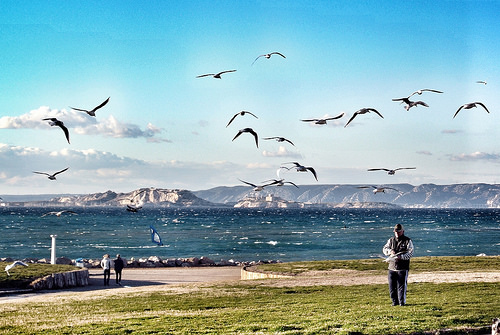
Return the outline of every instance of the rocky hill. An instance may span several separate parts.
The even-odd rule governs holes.
[[[319,204],[332,203],[336,204],[382,202],[409,208],[500,208],[500,185],[494,184],[460,184],[446,185],[426,184],[415,186],[408,184],[391,184],[382,186],[394,188],[398,191],[388,189],[383,193],[374,193],[372,188],[358,188],[366,185],[301,185],[297,188],[293,186],[267,187],[260,192],[260,196],[272,195],[288,201]],[[198,197],[214,203],[234,204],[247,197],[256,196],[257,192],[246,186],[236,186],[234,187],[218,187],[207,190],[192,192]]]
[[[143,188],[127,193],[118,193],[110,191],[79,196],[71,196],[57,197],[53,198],[49,201],[51,205],[80,206],[125,206],[130,205],[148,207],[199,207],[220,206],[198,197],[188,190],[149,188]]]

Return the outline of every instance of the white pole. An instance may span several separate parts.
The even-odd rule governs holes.
[[[57,235],[50,235],[51,239],[52,237],[51,255],[51,264],[56,264],[56,239]]]

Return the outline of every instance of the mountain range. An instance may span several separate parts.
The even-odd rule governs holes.
[[[382,203],[386,203],[389,207],[394,206],[409,208],[500,208],[500,184],[457,184],[447,185],[425,184],[415,186],[408,184],[396,184],[384,185],[386,192],[374,193],[375,186],[338,184],[330,185],[270,186],[259,192],[254,191],[247,186],[217,187],[208,190],[194,191],[174,189],[143,188],[126,193],[118,193],[110,191],[85,195],[69,195],[57,196],[42,200],[35,200],[34,196],[27,196],[26,201],[22,202],[22,196],[16,196],[16,200],[10,200],[8,196],[3,196],[4,204],[31,206],[121,206],[132,205],[136,206],[183,207],[236,206],[241,207],[241,202],[264,201],[266,196],[273,201],[278,198],[281,204],[296,204],[288,207],[295,207],[297,203],[306,205],[338,207],[366,207],[358,204],[373,204],[378,207]]]

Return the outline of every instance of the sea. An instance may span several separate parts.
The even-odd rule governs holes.
[[[500,255],[500,209],[262,209],[236,208],[144,208],[135,213],[127,211],[123,208],[79,207],[69,208],[0,207],[0,257],[50,259],[52,235],[56,235],[56,257],[99,259],[106,253],[113,255],[120,254],[127,259],[157,256],[163,259],[197,257],[207,257],[217,262],[222,260],[240,262],[265,261],[300,261],[358,259],[377,258],[382,256],[382,247],[393,234],[393,226],[399,222],[404,226],[405,234],[412,239],[415,247],[415,256],[453,256]],[[154,227],[162,239],[163,246],[152,242],[150,226]],[[63,210],[73,210],[76,214],[63,213],[60,217],[53,215],[42,216],[48,211]]]

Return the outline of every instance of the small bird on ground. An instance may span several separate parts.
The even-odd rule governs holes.
[[[385,190],[393,190],[399,192],[397,193],[401,193],[400,191],[394,188],[390,187],[384,187],[369,185],[371,186],[360,186],[356,188],[373,188],[373,192],[374,194],[379,193],[385,193]]]
[[[246,132],[252,134],[254,136],[256,145],[258,149],[258,136],[256,132],[251,128],[245,128],[240,130],[238,130],[240,131],[236,134],[232,140],[233,141],[241,135],[241,134]]]
[[[49,173],[33,171],[33,173],[47,175],[49,180],[56,180],[56,175],[61,173],[64,172],[70,168],[68,167],[64,169],[53,174],[49,174]]]
[[[444,92],[432,89],[421,89],[419,90],[418,90],[414,92],[409,96],[407,97],[409,98],[414,95],[416,94],[421,95],[422,95],[423,92],[429,92],[438,93],[442,93]]]
[[[409,97],[405,97],[407,98],[402,98],[392,99],[392,101],[402,101],[400,102],[407,104],[404,107],[408,112],[410,108],[414,107],[418,107],[418,105],[423,105],[421,106],[429,107],[425,102],[421,101],[413,101],[409,100]]]
[[[387,171],[389,175],[394,175],[396,171],[404,169],[417,169],[414,167],[402,167],[400,168],[393,169],[381,168],[372,168],[367,170],[370,171],[375,171],[382,170]]]
[[[252,66],[259,58],[264,57],[267,59],[270,59],[272,55],[278,55],[284,58],[287,58],[284,55],[278,52],[273,52],[269,53],[260,55],[253,61]]]
[[[344,114],[345,113],[341,113],[340,115],[333,117],[322,118],[310,119],[303,119],[300,121],[307,122],[314,122],[315,124],[322,125],[327,124],[327,121],[333,120],[341,118]]]
[[[479,102],[474,102],[470,103],[467,103],[461,106],[460,107],[456,112],[453,117],[453,118],[461,111],[459,110],[466,109],[477,108],[478,105],[482,107],[489,113],[490,113],[489,111],[483,103]]]
[[[375,113],[382,118],[384,118],[378,111],[372,108],[362,108],[354,113],[353,115],[349,120],[344,127],[344,128],[348,126],[355,117],[359,115],[368,113],[373,112]]]
[[[258,185],[239,179],[242,182],[248,185],[253,187],[254,188],[253,191],[258,192],[263,190],[264,188],[265,187],[271,185],[271,184]]]
[[[70,144],[69,134],[69,130],[64,126],[64,123],[56,118],[45,118],[41,120],[48,121],[49,121],[49,125],[52,126],[56,126],[60,127],[63,131],[68,142]]]
[[[109,96],[106,100],[96,107],[91,110],[88,110],[76,108],[70,107],[72,109],[84,112],[91,116],[94,116],[95,118],[95,112],[99,109],[106,105],[108,102],[110,98]]]
[[[198,78],[210,76],[217,79],[221,79],[221,75],[226,73],[235,72],[237,71],[235,70],[228,70],[224,71],[217,73],[214,74],[214,73],[205,74],[197,76],[195,77]]]
[[[276,136],[274,137],[267,137],[262,139],[266,140],[270,140],[274,139],[278,142],[287,142],[294,146],[295,146],[293,142],[283,137],[280,137]]]
[[[243,116],[247,114],[249,114],[255,117],[255,118],[259,118],[256,115],[248,111],[242,110],[242,111],[235,114],[230,120],[226,126],[227,128],[238,115]]]
[[[9,270],[13,268],[14,267],[19,266],[23,266],[27,267],[29,265],[21,261],[14,261],[14,262],[10,264],[5,266],[5,271],[6,271],[8,276],[10,276]]]
[[[48,212],[43,214],[42,217],[50,215],[54,215],[58,217],[59,217],[64,213],[77,214],[79,214],[75,212],[70,210],[64,210],[60,211],[54,211]]]
[[[313,175],[318,182],[318,180],[317,175],[315,169],[312,167],[307,167],[302,165],[297,162],[288,162],[282,164],[293,164],[296,166],[294,167],[290,167],[290,168],[282,166],[281,168],[284,168],[288,170],[292,168],[295,168],[297,172],[305,172],[310,171]]]

